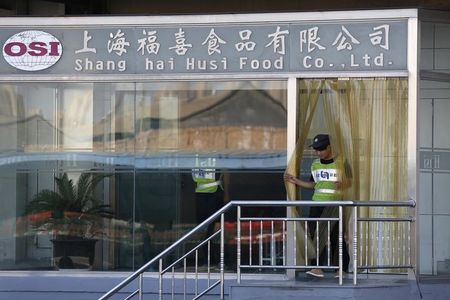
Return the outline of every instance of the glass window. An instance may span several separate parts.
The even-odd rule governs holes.
[[[232,199],[241,200],[286,199],[282,177],[286,162],[286,136],[287,116],[286,83],[281,81],[225,81],[223,82],[178,82],[137,84],[136,102],[136,217],[139,223],[153,229],[148,238],[151,248],[143,247],[134,251],[145,256],[154,256]],[[195,170],[202,169],[202,166],[210,170],[209,174],[222,183],[215,193],[199,193]],[[228,223],[234,224],[236,216],[231,213],[225,217]],[[274,215],[285,215],[285,210],[270,212]],[[200,265],[206,254],[200,252]],[[258,209],[259,214],[267,213],[262,209]],[[137,267],[143,259],[136,259]],[[217,258],[212,257],[213,264]],[[145,249],[150,249],[146,254]]]
[[[0,177],[2,217],[0,269],[52,269],[72,267],[88,267],[95,270],[129,270],[138,268],[215,210],[204,210],[197,197],[196,170],[205,165],[222,181],[219,194],[210,208],[217,209],[231,199],[251,200],[274,199],[286,199],[282,177],[286,164],[286,144],[287,106],[285,81],[226,81],[135,83],[0,83]],[[66,258],[61,249],[79,248],[83,245],[90,254],[73,253]],[[268,212],[255,208],[259,214],[284,215],[284,210]],[[235,216],[227,216],[227,222],[235,223]]]
[[[419,140],[420,175],[419,179],[420,189],[419,221],[420,239],[420,268],[421,275],[435,275],[447,277],[450,273],[450,256],[449,245],[450,235],[447,229],[450,224],[450,207],[448,203],[448,183],[450,179],[450,137],[448,130],[450,123],[448,116],[450,111],[450,30],[450,24],[446,23],[426,22],[421,22],[420,67],[421,72],[419,114]]]

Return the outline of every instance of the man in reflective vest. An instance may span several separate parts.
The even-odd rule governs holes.
[[[197,154],[195,164],[196,168],[192,169],[192,176],[193,180],[196,184],[195,190],[196,212],[196,216],[197,224],[199,224],[208,218],[223,206],[224,202],[224,196],[223,175],[221,172],[217,172],[216,167],[216,158],[210,158],[200,159]],[[207,228],[205,239],[214,233],[214,221]],[[211,257],[212,263],[216,263],[218,258],[216,251],[211,250]],[[207,248],[205,248],[203,252],[203,257],[200,257],[201,263],[205,264],[207,257]]]
[[[217,174],[215,167],[216,163],[216,158],[208,158],[201,161],[196,155],[196,167],[192,171],[192,177],[194,181],[197,185],[195,191],[197,193],[214,193],[218,191],[218,189],[223,190],[221,178],[220,174],[218,179],[216,178]]]
[[[311,166],[311,176],[309,181],[305,181],[286,173],[284,177],[286,181],[293,183],[303,188],[314,189],[312,200],[319,201],[333,201],[342,199],[342,191],[350,186],[351,172],[350,167],[346,161],[342,162],[341,157],[335,157],[330,144],[329,136],[326,134],[319,134],[314,137],[313,142],[310,146],[314,149],[319,158],[314,160]],[[331,253],[336,252],[338,245],[338,227],[335,223],[331,230],[330,237]],[[310,207],[309,218],[317,218],[321,217],[324,211],[325,207]],[[306,274],[316,277],[322,278],[324,275],[322,269],[312,269]],[[322,251],[319,257],[319,265],[323,266],[327,265],[327,251]],[[316,222],[308,222],[308,226],[311,237],[314,237],[316,229]],[[344,272],[348,268],[349,256],[346,248],[344,245]],[[310,264],[315,265],[317,261],[313,260]],[[344,177],[341,172],[346,172]]]

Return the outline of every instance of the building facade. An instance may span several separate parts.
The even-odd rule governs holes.
[[[330,130],[326,107],[319,109],[307,133],[301,125],[303,109],[317,91],[339,102],[351,96],[350,91],[363,91],[348,108],[368,103],[376,109],[381,104],[378,117],[389,125],[376,125],[376,116],[370,128],[384,128],[370,135],[371,142],[395,146],[395,156],[388,150],[379,155],[383,164],[398,163],[399,174],[386,173],[385,179],[372,182],[379,187],[394,184],[397,194],[381,188],[370,193],[353,194],[353,200],[416,200],[418,205],[413,259],[421,275],[444,275],[449,273],[450,237],[445,229],[450,221],[450,210],[445,197],[448,178],[447,155],[450,139],[446,134],[449,82],[448,69],[449,27],[441,16],[407,9],[398,10],[310,13],[279,13],[234,15],[42,18],[4,18],[0,20],[3,58],[0,62],[0,185],[2,193],[0,267],[4,270],[55,270],[61,267],[61,255],[55,252],[57,237],[63,235],[94,240],[94,256],[74,259],[73,265],[103,271],[135,270],[197,224],[198,205],[191,171],[203,165],[227,177],[222,203],[232,200],[285,200],[286,193],[282,177],[300,135],[310,139],[316,133]],[[60,197],[70,192],[79,197],[82,174],[95,174],[102,179],[92,188],[91,203],[70,216],[57,200],[45,200],[47,206],[39,211],[29,205],[43,191],[56,192]],[[344,149],[352,149],[367,137],[360,132],[355,135],[339,135]],[[94,205],[104,205],[111,215],[95,215]],[[287,212],[260,210],[260,215],[283,216]],[[363,150],[358,157],[358,162],[369,156]],[[303,159],[306,167],[311,153],[306,153]],[[350,127],[346,129],[343,121],[342,132],[352,132]],[[308,169],[299,172],[307,177]]]

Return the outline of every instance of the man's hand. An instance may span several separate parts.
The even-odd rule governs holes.
[[[295,184],[298,186],[303,187],[301,188],[313,189],[315,185],[315,183],[311,181],[312,182],[305,181],[298,178],[291,174],[287,173],[285,173],[284,176],[284,180],[291,183]]]
[[[285,173],[284,176],[284,180],[294,184],[297,184],[297,178],[294,176],[288,173]]]

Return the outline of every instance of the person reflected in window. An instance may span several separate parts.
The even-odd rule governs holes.
[[[227,180],[226,174],[216,169],[216,158],[208,158],[200,159],[197,155],[196,158],[195,167],[192,171],[192,178],[196,184],[195,191],[196,213],[196,218],[197,224],[200,224],[220,209],[224,204],[226,199],[225,194],[226,193],[225,188]],[[211,243],[210,263],[214,264],[218,263],[218,257],[217,248],[213,240]],[[207,246],[205,246],[201,253],[202,254],[199,258],[199,264],[206,264],[208,255]],[[215,222],[211,222],[208,226],[206,232],[205,239],[215,233]]]
[[[311,165],[311,175],[309,181],[302,180],[288,173],[284,174],[284,179],[302,188],[311,189],[315,189],[311,200],[318,201],[331,201],[342,200],[343,191],[351,186],[351,169],[348,163],[338,156],[334,155],[330,142],[329,135],[325,134],[317,134],[314,138],[310,146],[314,149],[318,158],[313,161]],[[339,231],[337,222],[331,222],[330,245],[333,265],[337,264],[338,257],[337,253],[338,249],[338,235]],[[337,207],[332,208],[322,207],[310,207],[309,218],[332,217],[338,217],[338,212]],[[328,265],[328,252],[324,250],[328,247],[323,247],[319,257],[319,266],[324,266]],[[348,270],[349,258],[347,247],[343,246],[343,267],[345,273]],[[309,275],[321,278],[325,276],[321,268],[314,268],[306,272]],[[316,235],[316,221],[308,221],[309,234],[313,240]],[[311,265],[316,265],[316,260],[312,259]],[[320,223],[322,226],[326,225],[325,221]],[[326,236],[320,236],[321,239],[326,239]]]

